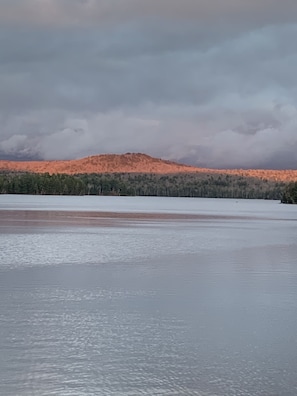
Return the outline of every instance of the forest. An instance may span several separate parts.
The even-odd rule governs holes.
[[[69,175],[63,174],[41,174],[33,173],[1,172],[0,177],[0,194],[63,195],[110,195],[133,196],[152,196],[185,197],[229,198],[260,199],[275,199],[285,201],[290,199],[296,202],[296,195],[292,195],[287,183],[283,182],[235,175],[222,174],[184,173],[172,174],[122,173],[88,174]],[[289,197],[284,200],[284,196]]]
[[[297,204],[297,182],[293,182],[295,183],[291,183],[285,188],[281,201],[282,203],[293,204]]]

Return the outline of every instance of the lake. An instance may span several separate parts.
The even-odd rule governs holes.
[[[26,395],[47,396],[131,395],[270,396],[297,396],[297,206],[283,205],[276,201],[132,197],[73,197],[0,195],[0,394],[8,396]]]

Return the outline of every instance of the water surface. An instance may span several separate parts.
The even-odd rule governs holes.
[[[276,201],[114,197],[56,197],[0,196],[0,394],[7,395],[209,395],[297,395],[297,207],[280,204]]]

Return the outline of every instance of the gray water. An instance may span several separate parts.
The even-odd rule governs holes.
[[[80,395],[197,395],[238,396],[242,395],[297,396],[297,206],[282,205],[275,201],[114,197],[41,197],[0,195],[0,395]]]

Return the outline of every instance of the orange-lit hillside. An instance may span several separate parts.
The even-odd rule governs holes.
[[[263,179],[274,181],[297,181],[297,170],[261,170],[253,169],[249,170],[233,169],[215,169],[199,168],[151,157],[145,154],[126,153],[121,155],[109,154],[88,157],[76,160],[54,161],[10,161],[0,160],[0,171],[34,172],[35,173],[63,174],[104,173],[145,173],[164,174],[187,173],[220,174],[226,174]]]

